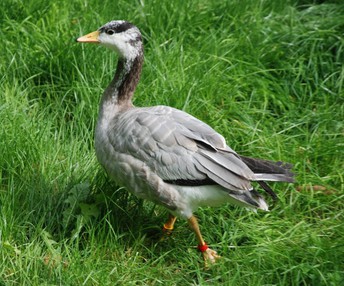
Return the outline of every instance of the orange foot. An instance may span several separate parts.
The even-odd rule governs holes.
[[[212,264],[213,264],[220,258],[221,258],[217,253],[217,252],[209,248],[206,243],[203,242],[203,244],[198,245],[198,249],[201,253],[202,252],[205,263],[205,267],[208,267],[209,263]]]
[[[217,252],[209,248],[207,248],[203,253],[202,251],[204,262],[205,260],[205,265],[207,268],[208,264],[214,264],[217,260],[221,258],[222,257],[218,255]]]
[[[160,241],[164,241],[165,239],[171,235],[174,228],[175,220],[176,222],[176,217],[171,214],[169,214],[169,216],[168,221],[164,224],[163,229],[163,233],[161,238]]]

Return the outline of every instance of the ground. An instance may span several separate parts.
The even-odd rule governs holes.
[[[0,248],[0,285],[298,285],[338,285],[344,280],[343,265],[343,122],[344,114],[343,73],[344,50],[342,1],[174,1],[70,1],[62,0],[49,3],[33,0],[23,2],[6,0],[1,3],[0,98]],[[139,106],[167,105],[182,109],[208,123],[224,136],[232,148],[243,155],[292,162],[298,183],[272,185],[279,199],[269,212],[252,212],[227,205],[217,209],[203,208],[196,212],[205,241],[223,257],[212,268],[204,269],[201,254],[196,250],[197,242],[185,221],[177,220],[174,233],[166,240],[159,242],[162,226],[168,215],[163,208],[137,199],[111,182],[97,162],[94,154],[93,133],[101,93],[111,79],[116,65],[116,55],[100,47],[75,44],[76,37],[92,31],[112,19],[126,19],[136,24],[143,33],[145,48],[145,61],[134,103]]]

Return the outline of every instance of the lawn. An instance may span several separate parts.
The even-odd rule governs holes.
[[[344,5],[343,1],[290,0],[174,1],[94,1],[71,1],[3,0],[0,6],[0,124],[0,285],[341,285],[344,281],[344,229],[343,225],[344,171]],[[161,242],[159,237],[168,212],[161,207],[138,199],[109,179],[95,158],[93,135],[101,93],[112,78],[117,60],[115,53],[100,47],[75,43],[76,38],[94,30],[112,19],[126,19],[136,24],[143,34],[145,47],[145,63],[134,101],[136,106],[169,105],[183,110],[208,123],[224,136],[231,147],[242,155],[294,163],[297,182],[293,184],[273,184],[279,198],[269,212],[253,212],[227,205],[220,208],[201,208],[197,213],[204,238],[223,258],[207,270],[196,248],[197,242],[185,221],[179,220],[171,237]]]

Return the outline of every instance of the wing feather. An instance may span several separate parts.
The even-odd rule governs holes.
[[[149,108],[134,108],[121,116],[121,122],[115,122],[112,130],[117,136],[110,136],[110,142],[118,152],[128,153],[143,162],[164,181],[204,181],[210,179],[230,191],[251,190],[252,188],[250,181],[260,179],[260,175],[255,173],[246,163],[256,166],[254,161],[242,159],[237,153],[227,146],[224,138],[208,125],[186,113],[179,110],[164,106],[157,106]],[[271,178],[278,180],[284,178],[279,178],[278,174],[274,174]],[[264,174],[261,178],[265,180],[270,175]]]
[[[220,165],[216,164],[216,162],[208,160],[207,158],[198,154],[195,156],[198,163],[197,168],[206,173],[208,177],[220,185],[228,189],[235,191],[252,189],[249,181],[233,173],[227,169]]]
[[[199,152],[201,154],[208,159],[223,167],[239,176],[248,180],[253,180],[255,179],[255,175],[242,160],[234,154],[233,153],[217,151],[216,152],[208,150],[202,149],[200,147]]]

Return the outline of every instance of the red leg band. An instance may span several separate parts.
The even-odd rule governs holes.
[[[208,249],[208,247],[206,243],[203,245],[198,245],[198,250],[203,253],[204,252]]]

